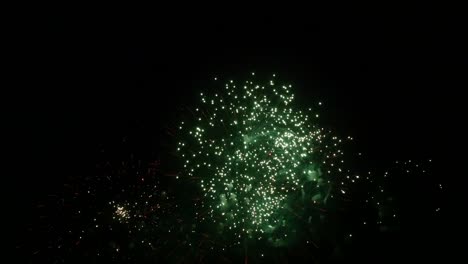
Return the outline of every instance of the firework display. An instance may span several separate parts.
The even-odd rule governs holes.
[[[395,186],[404,182],[409,175],[427,175],[430,170],[431,159],[395,162],[384,169],[374,167],[356,148],[359,143],[350,136],[340,137],[321,123],[322,102],[317,101],[305,109],[295,102],[294,87],[278,79],[274,74],[265,80],[252,73],[243,81],[213,79],[213,89],[201,89],[195,106],[189,107],[176,126],[167,129],[164,137],[165,147],[160,149],[157,157],[135,151],[126,138],[118,148],[126,150],[117,155],[109,155],[105,147],[100,150],[92,176],[71,179],[65,185],[64,192],[41,202],[38,211],[45,219],[31,229],[40,237],[46,232],[50,238],[46,247],[33,249],[33,258],[56,263],[78,260],[132,262],[143,257],[146,261],[183,262],[227,261],[234,255],[241,258],[268,262],[282,258],[282,253],[305,248],[311,258],[328,258],[343,248],[353,239],[365,239],[363,234],[371,232],[398,232],[401,225],[401,205],[404,198]],[[46,251],[55,251],[54,258],[39,257]],[[50,211],[61,213],[52,217]]]
[[[236,237],[239,244],[245,237],[259,239],[276,234],[290,224],[285,216],[298,199],[303,203],[323,206],[332,192],[332,181],[345,172],[343,154],[338,146],[343,142],[318,125],[317,120],[319,115],[311,110],[304,112],[294,107],[294,96],[291,85],[277,84],[274,78],[265,85],[247,81],[240,83],[229,81],[219,92],[212,95],[201,94],[201,108],[195,108],[195,126],[189,129],[187,139],[181,141],[178,148],[184,161],[184,173],[199,180],[210,220],[219,224],[220,228]],[[184,123],[178,128],[184,132]],[[344,187],[339,191],[345,194]]]

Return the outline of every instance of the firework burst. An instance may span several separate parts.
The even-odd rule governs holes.
[[[291,229],[290,217],[291,213],[310,222],[313,215],[304,216],[304,210],[297,211],[297,207],[313,207],[321,210],[336,191],[335,182],[348,171],[344,167],[343,152],[340,148],[342,141],[319,125],[317,108],[303,111],[295,106],[292,85],[278,84],[274,77],[265,84],[259,84],[250,80],[240,83],[229,81],[223,88],[212,94],[200,94],[201,107],[194,110],[195,122],[189,125],[182,122],[180,128],[182,137],[178,149],[184,162],[184,171],[187,177],[199,179],[199,185],[204,197],[203,204],[209,216],[202,219],[218,224],[218,231],[227,236],[232,236],[237,244],[247,238],[261,239],[265,238],[278,245],[283,244],[288,240],[288,233]],[[338,191],[345,195],[347,186],[342,185]]]

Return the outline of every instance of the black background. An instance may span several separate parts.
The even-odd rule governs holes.
[[[463,54],[455,52],[461,47],[458,17],[446,17],[437,11],[420,8],[413,10],[378,7],[371,11],[364,7],[353,10],[323,10],[310,7],[300,11],[280,8],[281,12],[245,10],[234,11],[228,8],[182,11],[178,8],[141,8],[123,11],[79,11],[69,7],[59,11],[51,8],[37,14],[26,23],[20,63],[26,74],[20,78],[21,86],[18,90],[23,107],[16,112],[21,160],[15,181],[18,192],[13,196],[18,203],[14,212],[18,219],[19,232],[32,218],[29,211],[39,197],[58,190],[67,174],[77,175],[93,166],[93,154],[100,144],[131,135],[143,138],[155,138],[166,125],[174,122],[175,112],[214,76],[237,79],[246,77],[252,71],[264,76],[276,73],[279,79],[294,84],[301,104],[324,102],[323,121],[342,135],[353,135],[373,166],[381,167],[395,160],[435,157],[447,129],[446,102],[454,90],[463,86],[454,79],[462,71],[458,64],[464,62]],[[411,226],[410,242],[397,239],[385,241],[387,256],[402,257],[410,252],[413,257],[433,258],[425,252],[432,250],[436,256],[446,257],[450,248],[445,250],[443,245],[449,240],[448,231],[442,230],[448,220],[429,220],[425,223],[415,223],[424,217],[419,216]],[[409,181],[402,191],[417,194],[420,183]],[[429,183],[449,182],[451,175],[438,179],[428,179]],[[417,200],[431,203],[441,197],[425,197]],[[414,208],[416,216],[420,209]]]

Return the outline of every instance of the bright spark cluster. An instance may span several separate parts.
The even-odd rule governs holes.
[[[323,197],[320,190],[326,183],[321,169],[324,159],[337,157],[340,153],[333,153],[324,142],[327,133],[316,125],[317,115],[296,109],[293,104],[294,98],[290,85],[278,85],[271,79],[266,86],[249,81],[240,84],[230,81],[217,93],[210,95],[201,94],[202,107],[195,109],[196,124],[188,130],[190,140],[181,141],[178,148],[184,160],[184,167],[189,177],[200,178],[200,182],[212,219],[219,219],[225,229],[233,230],[240,238],[243,234],[264,233],[271,232],[284,223],[282,216],[283,211],[287,206],[288,198],[293,194],[304,192],[304,186],[312,184],[313,198],[315,202]],[[183,122],[179,129],[184,130]]]
[[[123,206],[116,206],[115,208],[115,212],[113,218],[119,221],[120,222],[125,223],[130,219],[130,215],[127,209]]]

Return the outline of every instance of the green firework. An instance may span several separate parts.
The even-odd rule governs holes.
[[[230,81],[215,93],[207,95],[201,92],[201,106],[194,111],[195,124],[186,127],[183,122],[179,128],[189,134],[179,144],[178,150],[183,158],[185,171],[188,176],[198,180],[203,194],[203,205],[207,210],[210,222],[217,223],[223,232],[234,234],[237,238],[269,236],[289,224],[287,215],[295,208],[291,203],[299,201],[310,204],[326,202],[329,194],[329,181],[324,165],[341,154],[333,144],[324,143],[337,138],[332,138],[321,128],[317,124],[318,115],[313,113],[311,109],[302,111],[294,106],[294,96],[291,85],[277,85],[274,78],[264,85],[257,84],[249,80],[242,83]],[[334,168],[341,170],[338,165]]]

